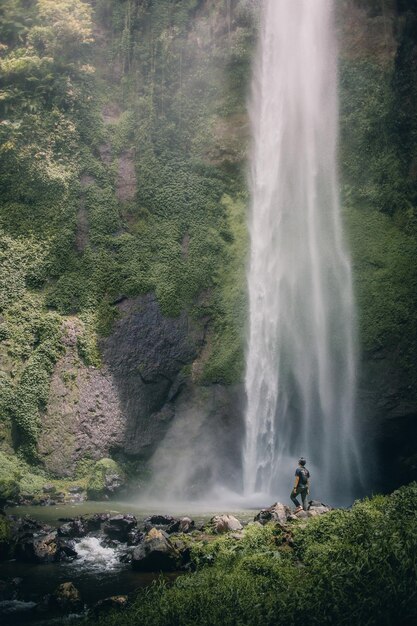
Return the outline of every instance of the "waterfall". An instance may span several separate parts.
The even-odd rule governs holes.
[[[337,49],[334,30],[332,0],[264,0],[260,39],[253,75],[250,109],[252,140],[250,185],[252,198],[249,222],[251,249],[248,277],[250,313],[246,376],[247,407],[246,414],[246,440],[243,457],[245,494],[288,494],[299,455],[306,456],[312,475],[313,496],[334,502],[349,501],[360,479],[359,436],[355,422],[356,357],[355,352],[355,315],[350,260],[343,240],[337,174],[338,101],[337,96]]]

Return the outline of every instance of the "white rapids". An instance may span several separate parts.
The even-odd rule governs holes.
[[[246,420],[246,440],[243,458],[245,495],[288,493],[299,454],[305,456],[312,471],[315,497],[347,502],[354,496],[361,477],[358,429],[355,422],[356,382],[355,313],[350,260],[343,238],[340,210],[337,168],[338,106],[337,83],[337,47],[333,28],[333,0],[264,0],[260,39],[253,77],[250,110],[252,133],[251,173],[250,179],[252,200],[249,221],[251,249],[248,277],[250,309],[246,378],[247,405]]]
[[[94,569],[100,571],[107,571],[119,568],[120,566],[120,561],[118,552],[114,549],[110,547],[103,546],[99,538],[90,536],[81,539],[77,542],[75,547],[78,557],[74,563],[79,567],[83,567],[87,569]]]

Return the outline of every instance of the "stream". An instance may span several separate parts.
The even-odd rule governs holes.
[[[162,575],[158,572],[146,573],[134,571],[129,562],[122,562],[119,557],[126,552],[126,544],[103,545],[103,536],[99,536],[97,532],[91,532],[85,537],[73,539],[78,557],[71,562],[33,563],[20,562],[14,559],[0,562],[0,589],[2,596],[0,603],[0,620],[3,626],[25,624],[61,624],[81,618],[81,614],[70,615],[54,614],[44,599],[62,583],[71,581],[78,590],[86,608],[91,609],[98,602],[111,596],[132,594],[137,590],[150,584]],[[133,514],[136,518],[139,526],[150,515],[162,512],[154,507],[150,510],[124,502],[87,502],[49,506],[23,506],[9,507],[5,513],[22,518],[26,516],[55,528],[61,525],[70,518],[99,513],[109,513],[113,516],[119,514]],[[205,523],[220,511],[172,511],[167,507],[162,513],[180,517],[187,515],[193,519],[197,525]],[[230,512],[243,523],[253,520],[254,510],[232,511],[221,510],[220,513]],[[163,573],[164,580],[173,580],[182,572]],[[6,593],[11,588],[14,593]]]

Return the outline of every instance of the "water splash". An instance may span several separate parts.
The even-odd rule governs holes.
[[[120,568],[121,564],[118,551],[116,549],[102,545],[102,539],[92,536],[88,536],[81,539],[77,542],[75,547],[78,557],[74,564],[76,564],[77,568],[84,568],[101,572]]]
[[[264,0],[260,41],[253,79],[250,113],[252,129],[251,183],[252,205],[250,220],[251,253],[248,279],[250,306],[250,322],[246,377],[247,404],[244,458],[244,486],[246,495],[261,492],[275,494],[289,489],[297,457],[302,454],[313,464],[318,496],[333,501],[350,501],[360,480],[358,436],[355,424],[356,368],[355,339],[355,317],[350,260],[343,241],[339,202],[336,155],[338,123],[337,78],[337,52],[334,32],[332,0]]]

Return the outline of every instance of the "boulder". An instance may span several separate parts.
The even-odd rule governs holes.
[[[77,558],[78,554],[77,555],[76,549],[75,542],[71,540],[68,540],[64,538],[58,538],[58,543],[57,547],[56,560],[59,561],[68,561],[70,562]]]
[[[178,569],[181,563],[181,558],[178,551],[162,531],[152,527],[144,539],[133,551],[132,564],[133,569],[139,571],[153,572],[158,571],[174,571]]]
[[[167,527],[167,534],[178,533],[186,533],[190,532],[195,529],[195,523],[190,517],[185,517],[175,521]]]
[[[137,526],[136,518],[132,515],[124,515],[120,514],[109,518],[106,524],[104,525],[103,530],[106,535],[112,539],[122,542],[128,542],[129,533]]]
[[[52,532],[45,535],[37,536],[27,536],[19,540],[18,541],[15,548],[15,555],[18,560],[26,562],[39,563],[47,563],[55,561],[57,558],[57,536],[56,532]]]
[[[87,515],[80,518],[82,522],[86,527],[89,533],[90,532],[96,531],[100,530],[102,523],[106,521],[111,516],[108,514],[96,514],[92,515]]]
[[[281,524],[286,524],[288,519],[291,514],[290,508],[278,502],[266,509],[263,509],[255,516],[254,521],[259,521],[263,525],[270,521],[277,522]]]
[[[191,548],[184,543],[180,538],[176,537],[170,539],[172,544],[178,552],[181,558],[181,568],[189,569],[191,562]]]
[[[139,531],[139,529],[138,528],[134,528],[128,532],[127,535],[127,543],[129,546],[133,546],[137,545],[144,539],[145,535],[143,532]]]
[[[114,460],[108,458],[104,458],[97,462],[94,467],[87,485],[87,495],[89,499],[98,500],[112,496],[119,492],[126,482],[126,479],[122,470]]]
[[[131,550],[126,552],[125,552],[121,555],[119,559],[121,563],[130,564],[132,561],[133,555]]]
[[[332,510],[331,507],[330,507],[325,504],[318,501],[313,500],[309,502],[308,512],[311,513],[311,516],[315,516],[323,514],[328,512]]]
[[[77,538],[81,538],[85,536],[89,531],[87,524],[85,523],[83,519],[79,518],[71,521],[64,524],[58,528],[58,535],[61,537]]]
[[[82,607],[81,597],[79,592],[72,582],[66,582],[59,585],[54,591],[51,597],[51,602],[55,605],[64,610],[68,610],[75,611],[80,610]]]
[[[35,520],[28,517],[20,518],[13,516],[8,516],[10,530],[12,538],[16,543],[26,538],[31,538],[41,533],[46,534],[52,529],[48,526],[44,525]]]
[[[148,532],[153,528],[160,528],[167,529],[175,524],[178,520],[171,516],[167,515],[158,514],[147,517],[144,521],[144,529]]]
[[[125,609],[128,603],[128,597],[125,595],[120,595],[116,596],[112,596],[99,601],[93,608],[93,613],[97,615],[97,614],[104,613],[111,610],[121,610]]]
[[[56,505],[56,502],[48,496],[46,497],[40,497],[39,500],[39,505],[42,506],[52,506]]]
[[[210,520],[210,524],[212,528],[215,533],[220,534],[231,531],[239,531],[243,529],[243,527],[237,518],[231,515],[222,515],[220,516],[215,516]]]

